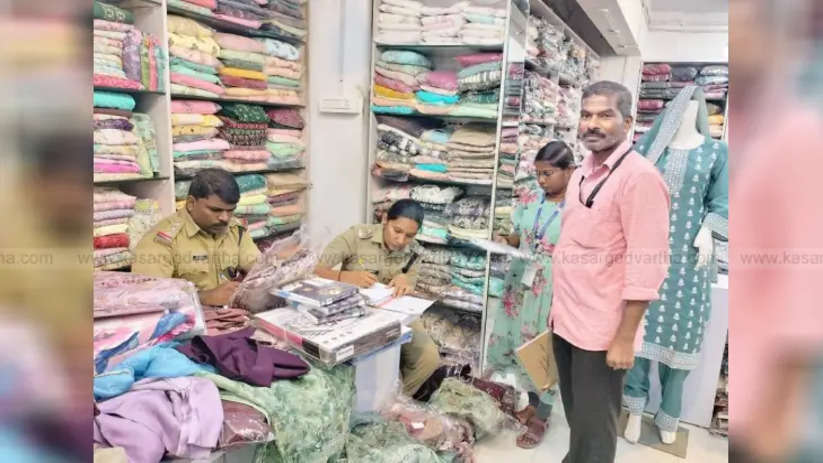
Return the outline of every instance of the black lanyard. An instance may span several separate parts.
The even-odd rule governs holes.
[[[632,150],[630,147],[625,153],[621,155],[610,170],[606,177],[595,186],[584,203],[582,199],[582,184],[586,177],[582,175],[578,187],[579,202],[588,208],[592,207],[595,198],[603,186],[613,173]]]

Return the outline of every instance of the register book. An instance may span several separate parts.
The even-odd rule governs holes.
[[[322,325],[316,325],[302,313],[296,309],[289,307],[259,313],[255,315],[258,327],[285,341],[298,350],[328,366],[334,366],[353,358],[373,352],[395,341],[400,337],[403,314],[385,310],[367,308],[364,316],[358,318],[343,320]]]

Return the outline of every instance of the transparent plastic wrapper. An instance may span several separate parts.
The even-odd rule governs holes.
[[[133,251],[139,242],[146,233],[163,218],[160,209],[158,201],[151,199],[140,199],[135,202],[134,213],[129,219],[128,225],[129,243],[129,248]]]
[[[429,402],[432,409],[441,413],[464,419],[473,426],[477,440],[497,433],[505,427],[510,428],[516,427],[515,420],[503,413],[498,402],[485,392],[456,378],[446,378],[438,390],[434,393]]]
[[[253,407],[242,403],[222,399],[222,404],[224,415],[223,427],[218,442],[218,447],[224,448],[254,443],[265,443],[271,441],[274,437],[265,415]]]
[[[270,293],[270,289],[304,278],[312,273],[318,261],[317,254],[308,249],[308,235],[305,227],[301,227],[287,239],[274,242],[261,256],[257,263],[251,269],[230,301],[230,306],[245,309],[255,313],[287,305],[283,299]]]
[[[367,414],[353,417],[351,430],[347,440],[346,449],[347,460],[351,462],[364,463],[404,463],[408,462],[423,463],[445,463],[453,460],[447,457],[443,459],[432,449],[412,437],[408,434],[404,425],[397,422],[388,422],[378,415]]]
[[[473,447],[475,440],[472,426],[465,420],[443,414],[433,410],[427,405],[402,395],[398,395],[395,401],[384,406],[380,413],[386,420],[397,422],[404,425],[408,434],[414,438],[440,453],[453,454],[455,463],[472,463],[476,461],[474,456]]]

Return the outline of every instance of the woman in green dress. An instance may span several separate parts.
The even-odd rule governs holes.
[[[500,311],[494,314],[493,328],[488,347],[488,365],[496,378],[510,378],[507,382],[514,381],[519,390],[528,392],[529,403],[517,413],[520,420],[528,429],[517,438],[517,445],[522,448],[534,448],[540,443],[546,430],[554,399],[555,391],[538,391],[516,357],[516,349],[546,330],[552,298],[552,254],[561,230],[561,215],[568,182],[575,168],[573,153],[564,142],[552,141],[543,147],[537,154],[534,162],[536,175],[540,190],[531,189],[521,194],[513,215],[514,233],[509,236],[496,238],[533,255],[535,259],[531,262],[520,259],[513,260],[506,278]]]

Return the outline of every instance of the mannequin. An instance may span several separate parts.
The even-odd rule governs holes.
[[[667,277],[660,290],[660,299],[651,303],[646,314],[646,327],[642,350],[636,355],[634,368],[627,375],[623,402],[629,409],[629,418],[624,437],[633,444],[639,439],[643,411],[646,405],[650,383],[649,370],[652,362],[658,362],[663,401],[655,419],[663,444],[674,443],[679,422],[684,382],[689,372],[697,366],[704,332],[710,316],[710,265],[713,255],[713,232],[727,237],[728,189],[727,147],[725,143],[713,140],[709,134],[707,110],[702,90],[691,85],[683,89],[656,121],[651,130],[638,141],[635,149],[649,159],[662,173],[671,193],[670,232],[671,263]]]

